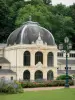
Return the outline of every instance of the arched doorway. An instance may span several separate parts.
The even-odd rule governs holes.
[[[42,71],[39,70],[35,72],[35,80],[42,80],[43,79],[43,75]]]
[[[23,61],[24,65],[25,66],[30,66],[30,52],[29,51],[25,51],[24,54],[24,63]]]
[[[23,75],[23,79],[26,80],[30,80],[30,73],[27,69],[26,71],[24,71]]]
[[[53,75],[53,70],[52,72],[51,70],[47,72],[47,80],[53,80],[54,76]]]
[[[49,52],[47,56],[47,65],[48,67],[53,66],[53,53],[51,52]]]
[[[36,52],[35,55],[35,65],[39,62],[41,62],[43,65],[43,53],[41,52]]]

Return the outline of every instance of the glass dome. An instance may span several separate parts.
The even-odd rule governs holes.
[[[50,33],[52,32],[50,32],[46,29],[40,26],[37,22],[29,21],[25,23],[25,24],[18,28],[10,34],[7,40],[7,45],[21,44],[32,44],[33,40],[35,42],[37,39],[39,35],[40,32],[41,39],[43,40],[43,43],[47,43],[47,45],[55,45],[55,41],[53,35]]]

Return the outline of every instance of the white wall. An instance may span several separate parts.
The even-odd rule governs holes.
[[[0,79],[11,80],[11,77],[13,77],[13,80],[16,80],[16,75],[10,74],[2,74],[1,76],[0,74]]]

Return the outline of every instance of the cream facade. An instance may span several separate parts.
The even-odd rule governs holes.
[[[50,46],[52,47],[45,45],[40,45],[32,44],[30,45],[17,45],[6,47],[4,53],[5,58],[8,59],[9,62],[11,62],[11,70],[12,70],[17,73],[17,80],[22,79],[23,81],[23,74],[25,70],[28,70],[30,72],[31,76],[30,75],[30,80],[35,80],[35,72],[39,70],[40,71],[43,73],[43,79],[47,80],[45,79],[47,79],[47,75],[48,71],[52,71],[54,74],[54,78],[58,77],[57,76],[57,59],[56,61],[57,57],[57,46],[52,46],[54,47]],[[30,53],[30,66],[24,66],[23,61],[24,57],[24,53],[25,51],[29,51]],[[37,52],[41,52],[43,55],[43,64],[40,62],[39,61],[36,65],[35,62],[35,53]],[[53,66],[50,66],[50,68],[47,64],[47,57],[49,52],[53,53],[54,57],[53,60],[54,58],[53,62]]]
[[[65,74],[65,53],[62,52],[57,49],[57,44],[56,46],[55,41],[53,35],[46,29],[40,26],[36,23],[31,21],[28,21],[27,23],[10,34],[10,35],[7,40],[7,44],[6,45],[2,44],[4,45],[1,44],[0,51],[0,79],[3,78],[7,79],[8,80],[30,80],[32,81],[41,79],[44,80],[51,80],[56,79],[57,76],[61,74]],[[69,62],[69,70],[71,75],[74,74],[75,70],[75,51],[71,51],[68,56]]]

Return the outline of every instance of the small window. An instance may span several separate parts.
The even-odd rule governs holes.
[[[56,68],[59,69],[59,68],[60,67]]]
[[[2,69],[2,66],[0,66],[0,69]]]
[[[69,68],[70,67],[67,68],[68,70]],[[66,69],[66,67],[64,68]]]
[[[29,51],[25,51],[24,54],[24,62],[23,60],[24,66],[30,66],[30,52]]]
[[[69,56],[74,58],[75,57],[75,53],[70,53],[70,55]]]
[[[65,68],[66,70],[66,67]]]
[[[39,62],[41,62],[43,65],[43,53],[41,52],[36,52],[35,55],[35,65]]]
[[[58,57],[63,57],[63,53],[59,52],[57,54]]]
[[[53,66],[53,53],[51,52],[49,52],[47,56],[47,66]]]
[[[69,70],[71,70],[71,67],[69,67]]]
[[[11,77],[11,80],[13,80],[13,77]]]
[[[1,77],[1,81],[4,81],[5,79],[5,77]]]

